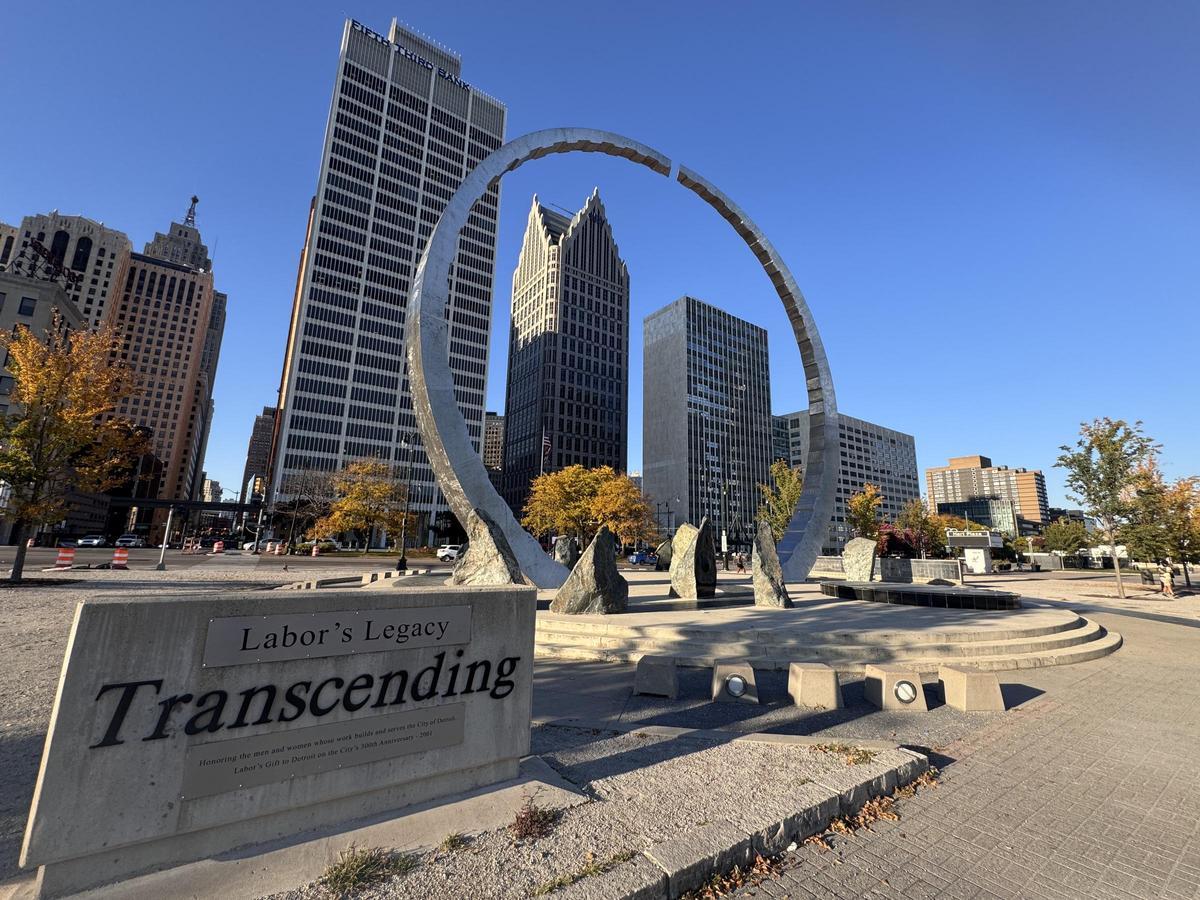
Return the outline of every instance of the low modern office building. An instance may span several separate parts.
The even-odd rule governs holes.
[[[893,521],[912,500],[921,498],[914,436],[839,412],[839,466],[834,510],[827,539],[822,551],[826,555],[840,554],[846,543],[853,537],[846,522],[846,502],[869,483],[879,486],[883,499],[880,511],[885,520]],[[807,409],[775,417],[776,428],[786,431],[786,455],[781,456],[792,466],[803,470],[807,460],[809,431]]]
[[[719,550],[723,536],[729,550],[746,550],[752,542],[760,496],[758,485],[768,483],[772,451],[772,427],[767,332],[763,328],[698,299],[686,295],[644,319],[643,432],[643,493],[657,510],[668,508],[671,525],[710,519]]]

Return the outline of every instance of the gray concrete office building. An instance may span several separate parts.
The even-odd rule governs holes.
[[[528,495],[530,482],[538,475],[576,464],[591,468],[605,465],[624,473],[627,461],[628,357],[630,281],[597,189],[572,218],[553,211],[533,198],[518,264],[514,273],[504,429],[503,495],[518,517]]]
[[[301,259],[281,382],[278,426],[273,441],[271,483],[275,497],[287,500],[290,480],[309,470],[334,471],[356,458],[374,458],[411,468],[413,509],[425,528],[444,505],[419,440],[406,366],[406,314],[412,277],[434,226],[453,193],[478,162],[503,143],[506,112],[502,104],[463,81],[460,56],[393,21],[387,38],[350,19],[344,26],[317,187]],[[450,359],[457,399],[477,451],[482,443],[499,193],[494,185],[475,207],[461,235],[448,304]]]
[[[760,495],[757,485],[768,482],[773,442],[767,333],[764,329],[695,298],[684,296],[644,319],[643,430],[643,492],[651,503],[669,503],[672,523],[697,522],[706,515],[714,525],[719,550],[723,532],[730,550],[747,550],[751,542]]]
[[[920,496],[914,436],[839,412],[839,466],[834,510],[823,554],[838,555],[852,536],[846,523],[846,501],[868,483],[877,484],[884,498],[880,510],[884,519],[892,522],[908,503]],[[803,410],[775,417],[776,429],[786,431],[786,459],[791,466],[804,469],[808,454],[808,411]]]

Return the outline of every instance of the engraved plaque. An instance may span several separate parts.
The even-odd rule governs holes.
[[[182,799],[188,799],[222,793],[387,759],[403,755],[447,747],[463,743],[465,704],[458,704],[359,718],[347,721],[198,745],[188,748],[183,764]]]
[[[203,660],[204,668],[252,663],[465,644],[471,641],[471,606],[446,607],[358,610],[265,616],[249,616],[211,619],[208,627]]]

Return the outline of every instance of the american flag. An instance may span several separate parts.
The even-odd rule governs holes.
[[[542,454],[543,458],[547,457],[550,455],[552,448],[552,444],[550,439],[544,432],[542,443]]]

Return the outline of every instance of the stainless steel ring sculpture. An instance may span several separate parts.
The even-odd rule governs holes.
[[[492,485],[478,453],[473,448],[456,399],[449,363],[447,308],[450,269],[456,254],[459,235],[475,203],[506,173],[535,158],[570,152],[596,152],[625,158],[675,180],[701,197],[732,225],[762,265],[787,311],[801,354],[809,407],[809,443],[804,484],[797,509],[777,549],[788,581],[804,580],[819,554],[833,510],[838,460],[837,410],[831,374],[813,317],[792,275],[778,253],[754,223],[735,203],[702,177],[643,144],[612,132],[580,128],[539,130],[510,141],[485,158],[454,193],[437,224],[417,268],[408,309],[408,367],[415,414],[425,450],[440,487],[456,517],[464,523],[471,508],[483,508],[502,528],[526,575],[540,587],[558,587],[565,579],[567,570],[544,553],[535,539],[523,530]]]

